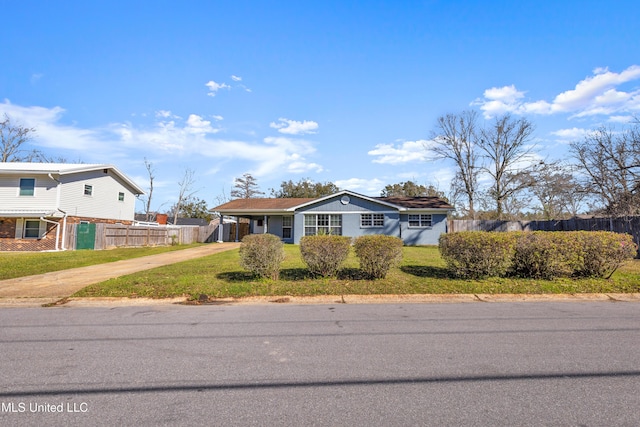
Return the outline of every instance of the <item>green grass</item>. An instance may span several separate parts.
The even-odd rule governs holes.
[[[358,266],[358,262],[352,252],[337,278],[318,278],[311,276],[301,260],[298,246],[285,245],[286,257],[282,265],[281,278],[276,281],[257,278],[240,268],[238,250],[229,251],[194,260],[171,265],[113,279],[87,287],[73,296],[80,297],[106,296],[117,297],[142,297],[161,298],[185,296],[195,298],[202,294],[217,298],[274,295],[307,296],[311,295],[372,294],[407,294],[478,293],[489,294],[510,293],[529,294],[552,293],[593,293],[597,292],[616,293],[640,292],[640,261],[634,260],[615,273],[611,279],[563,279],[552,281],[511,278],[496,278],[480,280],[462,280],[449,277],[437,247],[405,247],[403,262],[399,268],[392,269],[386,278],[374,281],[363,279]]]
[[[194,244],[190,245],[134,248],[123,248],[99,251],[84,250],[76,251],[48,252],[0,252],[0,280],[39,274],[73,268],[99,264],[151,255],[198,246],[202,244]]]

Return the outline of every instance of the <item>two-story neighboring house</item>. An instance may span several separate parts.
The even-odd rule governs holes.
[[[0,163],[0,251],[35,251],[64,249],[66,224],[86,222],[92,223],[101,222],[131,224],[134,219],[136,196],[144,194],[142,189],[113,165],[100,164],[12,163]]]

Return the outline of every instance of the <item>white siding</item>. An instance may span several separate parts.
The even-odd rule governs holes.
[[[15,174],[17,175],[0,175],[0,201],[2,209],[11,210],[28,209],[55,210],[57,193],[56,190],[56,182],[52,180],[46,175]],[[20,178],[35,178],[35,187],[33,196],[20,196],[19,192]]]
[[[60,178],[62,182],[61,204],[60,208],[69,215],[76,216],[133,221],[135,210],[135,196],[128,187],[108,170],[106,174],[100,170],[63,176]],[[84,193],[85,185],[92,185],[92,195],[87,197]],[[124,193],[124,201],[118,201],[119,193]]]

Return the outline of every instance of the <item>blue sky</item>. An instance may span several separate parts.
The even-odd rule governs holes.
[[[439,115],[474,108],[487,120],[506,112],[527,118],[536,125],[536,149],[540,157],[567,158],[568,143],[600,125],[619,126],[640,110],[640,5],[635,1],[326,1],[318,2],[284,1],[40,1],[3,2],[3,23],[1,27],[0,110],[38,131],[33,144],[47,154],[85,163],[112,163],[145,188],[149,185],[143,159],[151,161],[156,171],[153,208],[166,211],[176,200],[179,182],[187,167],[196,172],[195,195],[215,206],[221,194],[229,194],[235,177],[252,172],[265,194],[286,180],[332,181],[342,188],[376,197],[385,185],[410,180],[447,190],[453,170],[447,162],[429,160],[425,147]]]

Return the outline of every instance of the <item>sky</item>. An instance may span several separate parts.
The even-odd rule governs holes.
[[[193,194],[213,207],[230,194],[235,178],[250,172],[267,197],[285,181],[307,178],[370,196],[378,196],[384,186],[409,180],[448,192],[454,165],[433,159],[427,148],[439,116],[471,109],[479,111],[482,126],[504,113],[528,119],[536,126],[533,143],[540,159],[569,159],[569,144],[601,126],[623,127],[640,109],[640,3],[636,1],[489,1],[217,1],[49,1],[2,1],[3,24],[0,28],[0,111],[20,124],[37,129],[31,147],[72,162],[113,164],[146,190],[150,184],[144,160],[151,162],[155,174],[152,210],[166,211],[175,203],[184,171],[194,171]]]

